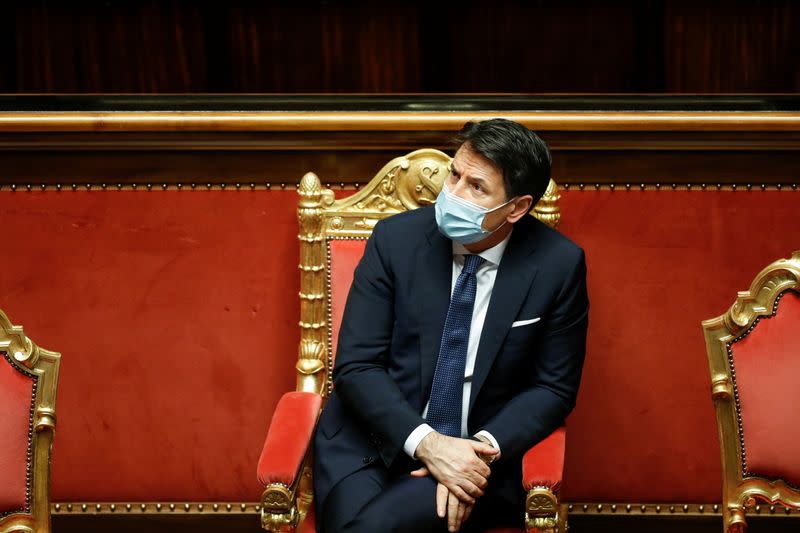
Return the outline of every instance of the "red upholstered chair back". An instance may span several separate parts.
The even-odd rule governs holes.
[[[364,252],[366,244],[366,238],[356,240],[329,240],[328,245],[330,281],[329,292],[329,298],[331,313],[330,337],[331,369],[334,364],[339,330],[348,293],[353,280],[355,268]]]
[[[398,213],[434,203],[446,178],[451,158],[438,150],[422,149],[394,159],[385,165],[367,185],[354,195],[336,201],[333,190],[323,188],[318,177],[312,173],[305,175],[299,187],[298,221],[300,226],[301,318],[301,336],[298,365],[298,390],[314,391],[326,394],[330,391],[329,371],[333,366],[339,326],[355,268],[363,253],[365,244],[378,220]],[[531,214],[555,227],[559,220],[557,185],[552,180],[545,194]]]
[[[17,512],[30,512],[30,496],[26,482],[31,466],[28,460],[32,420],[31,416],[31,400],[35,391],[35,376],[27,372],[11,361],[11,356],[6,351],[2,351],[0,362],[0,426],[2,430],[0,434],[0,516]]]
[[[797,450],[800,438],[800,352],[800,250],[789,259],[776,261],[759,273],[748,291],[739,293],[737,300],[726,314],[703,323],[708,351],[712,382],[712,395],[716,405],[723,463],[725,519],[730,528],[744,523],[744,512],[758,500],[800,507],[800,455]]]
[[[800,293],[788,290],[779,295],[772,310],[772,316],[761,319],[750,332],[737,339],[731,345],[732,360],[736,375],[736,385],[743,443],[742,455],[745,475],[753,474],[773,479],[780,478],[795,486],[800,486]]]
[[[54,405],[59,355],[39,348],[24,336],[22,328],[12,325],[4,313],[0,310],[0,531],[23,531],[46,532],[50,530],[49,499],[49,484],[50,450],[55,422]]]

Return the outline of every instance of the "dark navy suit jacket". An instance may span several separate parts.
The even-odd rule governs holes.
[[[424,207],[384,219],[377,224],[356,269],[340,329],[333,379],[334,389],[321,416],[315,439],[315,489],[318,511],[322,510],[327,493],[339,480],[378,459],[392,466],[410,433],[425,421],[421,415],[430,393],[452,286],[452,242],[438,231],[433,207]],[[468,429],[471,435],[484,428],[496,438],[503,455],[493,466],[489,487],[512,501],[522,501],[521,457],[528,449],[562,424],[574,406],[585,353],[588,310],[584,253],[575,243],[529,215],[517,221],[499,266],[477,352],[471,391]],[[540,321],[512,328],[512,322],[540,317]]]

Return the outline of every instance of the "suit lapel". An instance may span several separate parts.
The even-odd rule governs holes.
[[[470,398],[470,411],[479,392],[487,377],[501,345],[505,338],[524,300],[529,293],[529,289],[536,275],[537,266],[527,258],[535,248],[535,221],[522,219],[515,227],[500,263],[488,308],[478,348],[473,375]]]
[[[452,244],[450,240],[441,235],[435,223],[427,233],[427,247],[423,246],[417,258],[415,288],[419,307],[420,333],[420,380],[420,411],[431,386],[441,343],[441,339],[451,296],[452,272]]]

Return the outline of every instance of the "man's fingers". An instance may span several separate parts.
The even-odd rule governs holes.
[[[491,469],[486,463],[479,459],[477,459],[473,465],[475,469],[474,471],[479,474],[484,478],[488,478],[491,473]]]
[[[471,496],[466,492],[458,485],[454,485],[446,488],[454,495],[460,500],[466,503],[471,504],[475,504],[475,498]]]
[[[472,483],[480,489],[483,490],[488,486],[488,475],[485,476],[477,472],[470,472],[467,476],[468,481]]]
[[[488,486],[488,481],[483,478],[479,476],[474,476],[474,479],[471,478],[470,480],[477,488],[481,490],[481,494],[475,497],[481,497]]]
[[[462,519],[462,524],[467,521],[467,520],[471,514],[474,507],[473,505],[468,505],[470,506],[465,506],[465,510],[464,515]]]
[[[425,477],[429,475],[430,474],[429,470],[426,467],[422,467],[418,469],[411,472],[409,474],[413,477]]]
[[[465,511],[467,507],[463,502],[459,502],[458,508],[457,511],[456,524],[458,529],[463,524]]]
[[[448,496],[450,493],[446,487],[443,484],[439,483],[437,485],[436,496],[437,516],[444,518],[446,514],[447,502]]]
[[[498,450],[492,446],[483,442],[469,440],[468,442],[470,443],[476,453],[493,456],[497,454]]]
[[[458,484],[463,490],[468,495],[473,498],[478,498],[483,496],[484,492],[483,490],[470,480],[463,480]],[[464,498],[458,498],[467,503],[473,503],[462,499]]]
[[[451,494],[448,497],[447,511],[447,515],[448,529],[451,533],[457,531],[460,525],[460,521],[458,519],[458,509],[460,505],[460,502],[458,498]]]

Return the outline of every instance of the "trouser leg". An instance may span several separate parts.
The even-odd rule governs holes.
[[[388,481],[388,472],[382,463],[376,462],[369,466],[357,471],[338,482],[329,493],[324,503],[324,508],[317,520],[317,527],[324,533],[338,533],[343,531],[345,524],[352,521],[363,507],[379,494]]]
[[[445,520],[437,516],[435,499],[436,481],[431,477],[417,478],[404,473],[391,480],[382,491],[357,513],[353,520],[345,525],[343,531],[350,533],[406,533],[443,532],[447,531]]]

